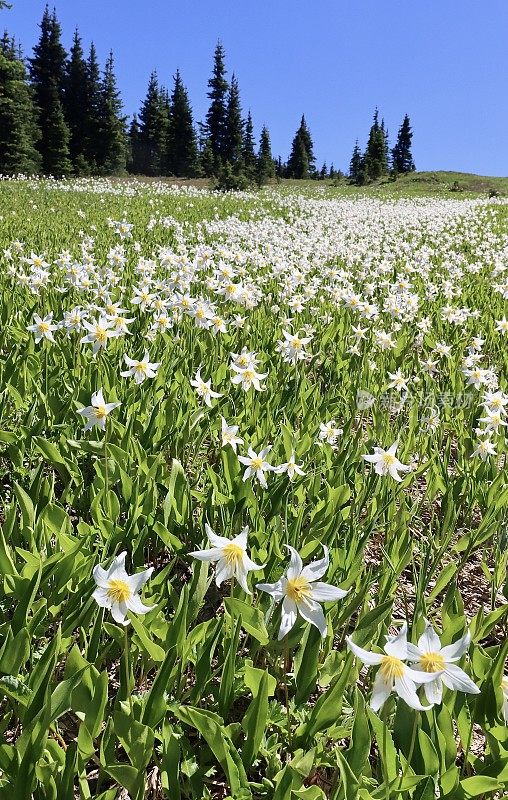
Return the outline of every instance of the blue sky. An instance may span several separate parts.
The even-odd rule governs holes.
[[[251,108],[258,137],[262,124],[269,126],[274,154],[287,158],[293,134],[304,111],[313,136],[317,160],[346,169],[356,137],[364,145],[374,108],[377,104],[393,139],[406,110],[414,127],[413,151],[418,170],[445,169],[467,171],[488,175],[508,175],[508,0],[270,0],[55,0],[57,15],[62,25],[64,43],[68,48],[76,24],[87,47],[93,38],[102,64],[110,48],[114,51],[117,75],[127,114],[135,112],[144,96],[150,71],[156,68],[161,82],[169,85],[178,66],[190,94],[196,121],[204,117],[207,107],[206,88],[217,38],[225,45],[228,71],[234,71],[239,81],[244,110]],[[0,12],[0,23],[21,41],[27,55],[36,40],[44,3],[39,0],[12,0],[13,10]]]

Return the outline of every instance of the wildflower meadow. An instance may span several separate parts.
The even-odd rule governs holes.
[[[205,800],[420,800],[506,797],[508,782],[508,579],[508,204],[504,199],[438,195],[391,199],[316,185],[289,185],[232,193],[152,181],[101,179],[21,179],[0,181],[0,800]]]

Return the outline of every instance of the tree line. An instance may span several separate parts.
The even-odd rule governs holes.
[[[299,179],[334,177],[343,173],[325,165],[317,170],[312,137],[304,115],[295,134],[287,161],[273,158],[268,128],[264,124],[257,144],[251,112],[243,114],[239,85],[234,73],[228,81],[224,49],[220,41],[215,48],[212,73],[208,82],[209,107],[204,121],[195,125],[188,94],[179,70],[174,74],[171,90],[160,83],[156,72],[151,73],[146,94],[139,111],[128,125],[116,79],[112,52],[101,70],[93,42],[86,55],[77,29],[68,54],[61,41],[61,27],[54,11],[46,6],[40,25],[40,35],[31,57],[25,60],[20,48],[6,32],[0,40],[0,174],[40,174],[66,176],[141,174],[151,176],[210,177],[222,188],[242,188],[254,183],[262,185],[275,176]],[[387,174],[390,169],[395,174],[415,169],[411,154],[411,127],[406,115],[394,149],[389,152],[388,135],[376,111],[365,154],[361,152],[357,141],[350,166],[350,180],[360,184]]]

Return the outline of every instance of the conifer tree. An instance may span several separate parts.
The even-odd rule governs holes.
[[[255,147],[254,130],[252,116],[250,110],[249,111],[244,126],[244,130],[242,148],[242,154],[245,174],[249,180],[253,180],[256,176],[257,162],[255,151]]]
[[[261,132],[257,164],[257,181],[260,186],[265,184],[269,179],[274,177],[275,173],[275,166],[271,151],[271,146],[268,128],[264,125]]]
[[[92,174],[97,174],[100,170],[100,154],[101,146],[99,133],[101,129],[103,104],[102,103],[102,91],[100,69],[95,46],[93,41],[90,46],[88,58],[86,64],[86,112],[85,135],[85,145],[84,154]]]
[[[209,91],[207,95],[210,100],[210,105],[206,117],[206,131],[214,161],[214,169],[217,169],[225,158],[227,135],[227,107],[228,83],[225,76],[226,72],[224,60],[225,55],[223,45],[219,41],[215,49],[212,75],[208,82]]]
[[[33,56],[30,60],[30,74],[38,116],[38,125],[41,134],[38,143],[38,149],[41,155],[43,173],[57,176],[66,175],[73,171],[69,155],[69,130],[65,121],[62,102],[64,95],[66,54],[60,40],[61,32],[55,13],[50,15],[48,7],[46,6],[40,26],[41,31],[39,39],[33,50]]]
[[[329,171],[328,176],[330,179],[334,179],[336,175],[336,173],[333,162],[332,161]]]
[[[17,54],[14,42],[5,33],[0,43],[0,174],[36,174],[40,168],[40,156],[35,146],[38,136],[35,110],[24,64]]]
[[[138,120],[136,114],[134,114],[129,127],[128,138],[127,161],[127,169],[130,174],[139,174],[141,170],[140,141],[140,132]]]
[[[350,163],[349,170],[349,177],[352,182],[358,184],[360,183],[360,181],[362,170],[362,154],[360,149],[358,140],[356,140],[355,146],[353,152]]]
[[[170,115],[168,157],[168,165],[170,173],[178,177],[193,177],[197,175],[199,170],[196,134],[194,128],[191,108],[186,89],[182,81],[179,70],[177,70],[174,80],[174,85],[170,100]]]
[[[392,160],[393,170],[396,174],[409,172],[415,170],[415,165],[412,154],[411,149],[413,132],[411,128],[409,116],[406,114],[399,130],[396,143],[392,151]]]
[[[319,180],[323,180],[327,177],[328,173],[327,165],[326,164],[326,160],[323,164],[319,174]]]
[[[81,40],[77,28],[74,33],[73,42],[70,52],[70,56],[66,69],[66,75],[64,87],[64,110],[67,124],[70,132],[69,151],[75,174],[81,175],[90,173],[90,167],[86,158],[86,143],[88,120],[87,66],[84,56]]]
[[[300,179],[309,177],[309,174],[314,172],[314,168],[315,158],[313,152],[313,144],[310,132],[306,123],[304,115],[302,115],[301,122],[293,140],[290,154],[287,165],[287,177]]]
[[[386,149],[385,134],[379,123],[379,113],[377,107],[374,114],[373,123],[370,130],[367,146],[364,157],[364,168],[363,181],[372,180],[376,180],[387,174],[388,166],[386,156]]]
[[[114,61],[112,52],[110,52],[105,68],[101,86],[101,99],[100,128],[98,132],[99,144],[98,153],[99,169],[102,174],[120,174],[126,170],[126,138],[125,125],[126,121],[114,71]]]
[[[138,171],[143,174],[153,176],[164,174],[166,170],[166,166],[168,147],[169,121],[169,102],[164,90],[160,89],[156,72],[152,72],[150,78],[146,96],[139,114],[138,163]]]
[[[224,156],[225,160],[229,161],[235,171],[241,170],[243,163],[242,153],[243,137],[243,126],[238,81],[233,73],[228,95],[226,114],[226,134]]]

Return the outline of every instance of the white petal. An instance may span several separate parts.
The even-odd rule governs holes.
[[[326,602],[335,601],[344,598],[348,593],[348,592],[339,588],[326,583],[318,582],[312,583],[312,599],[321,602]]]
[[[130,577],[129,581],[129,585],[133,594],[137,593],[148,580],[153,572],[153,567],[151,567]]]
[[[281,623],[278,636],[278,640],[281,640],[291,630],[295,623],[297,618],[297,607],[295,602],[289,598],[285,597],[282,604],[281,617]]]
[[[109,597],[106,588],[100,587],[94,591],[92,595],[100,607],[109,608],[111,607],[111,601]]]
[[[375,653],[371,651],[367,651],[354,643],[351,637],[346,637],[347,645],[351,652],[365,664],[371,666],[380,664],[383,658],[382,654]]]
[[[298,604],[298,610],[302,617],[308,622],[318,628],[322,637],[325,637],[327,633],[327,623],[322,609],[319,603],[309,600],[306,602]]]
[[[217,561],[223,556],[223,552],[221,548],[214,547],[214,548],[203,550],[190,552],[188,555],[199,560],[212,562]]]
[[[439,705],[442,701],[442,681],[440,677],[424,685],[424,691],[427,699],[430,704],[434,704]]]
[[[290,563],[287,570],[287,577],[289,580],[293,580],[301,574],[303,567],[303,563],[301,558],[297,551],[292,547],[290,545],[286,545],[286,549],[288,549],[290,553]]]
[[[395,691],[410,707],[416,710],[428,710],[431,706],[423,706],[418,697],[415,685],[405,673],[401,678],[396,678],[394,684]]]
[[[275,602],[279,602],[284,596],[284,592],[282,583],[281,579],[275,583],[269,584],[262,583],[256,584],[256,588],[260,591],[267,593],[273,597]]]
[[[442,648],[440,655],[447,661],[452,660],[457,660],[468,651],[471,640],[471,636],[468,630],[465,635],[455,642]]]
[[[454,664],[448,664],[441,677],[444,685],[453,690],[461,691],[466,693],[479,694],[480,690],[471,679],[461,668]]]
[[[407,658],[407,623],[404,623],[399,632],[394,636],[387,637],[388,641],[384,648],[386,653],[391,656],[404,660]]]
[[[415,669],[405,666],[404,671],[404,675],[408,677],[413,683],[422,684],[426,684],[431,682],[439,677],[444,673],[440,672],[428,672],[421,670]]]
[[[229,562],[224,559],[220,559],[217,564],[216,568],[215,579],[216,585],[219,587],[226,580],[228,580],[233,577],[234,573],[232,568]]]
[[[98,565],[93,568],[93,577],[98,587],[107,588],[108,576],[108,572]]]
[[[382,707],[392,691],[392,684],[386,682],[380,672],[378,672],[374,681],[370,705],[373,710],[377,712]]]
[[[301,575],[311,582],[315,581],[324,576],[329,566],[329,552],[327,546],[323,545],[324,556],[322,559],[312,562],[303,568]]]
[[[205,523],[205,531],[208,538],[213,547],[222,548],[230,544],[230,540],[225,537],[220,536],[214,533],[214,532],[208,524],[209,523]]]
[[[129,622],[126,618],[127,608],[125,604],[113,603],[111,607],[111,613],[113,617],[116,622],[125,626],[129,624]]]
[[[428,653],[430,652],[435,653],[441,651],[441,642],[430,623],[427,623],[424,633],[420,637],[418,641],[418,648],[424,653]]]
[[[127,608],[131,611],[137,614],[145,614],[155,606],[147,606],[142,603],[141,599],[137,595],[133,595],[130,599],[126,601]]]

